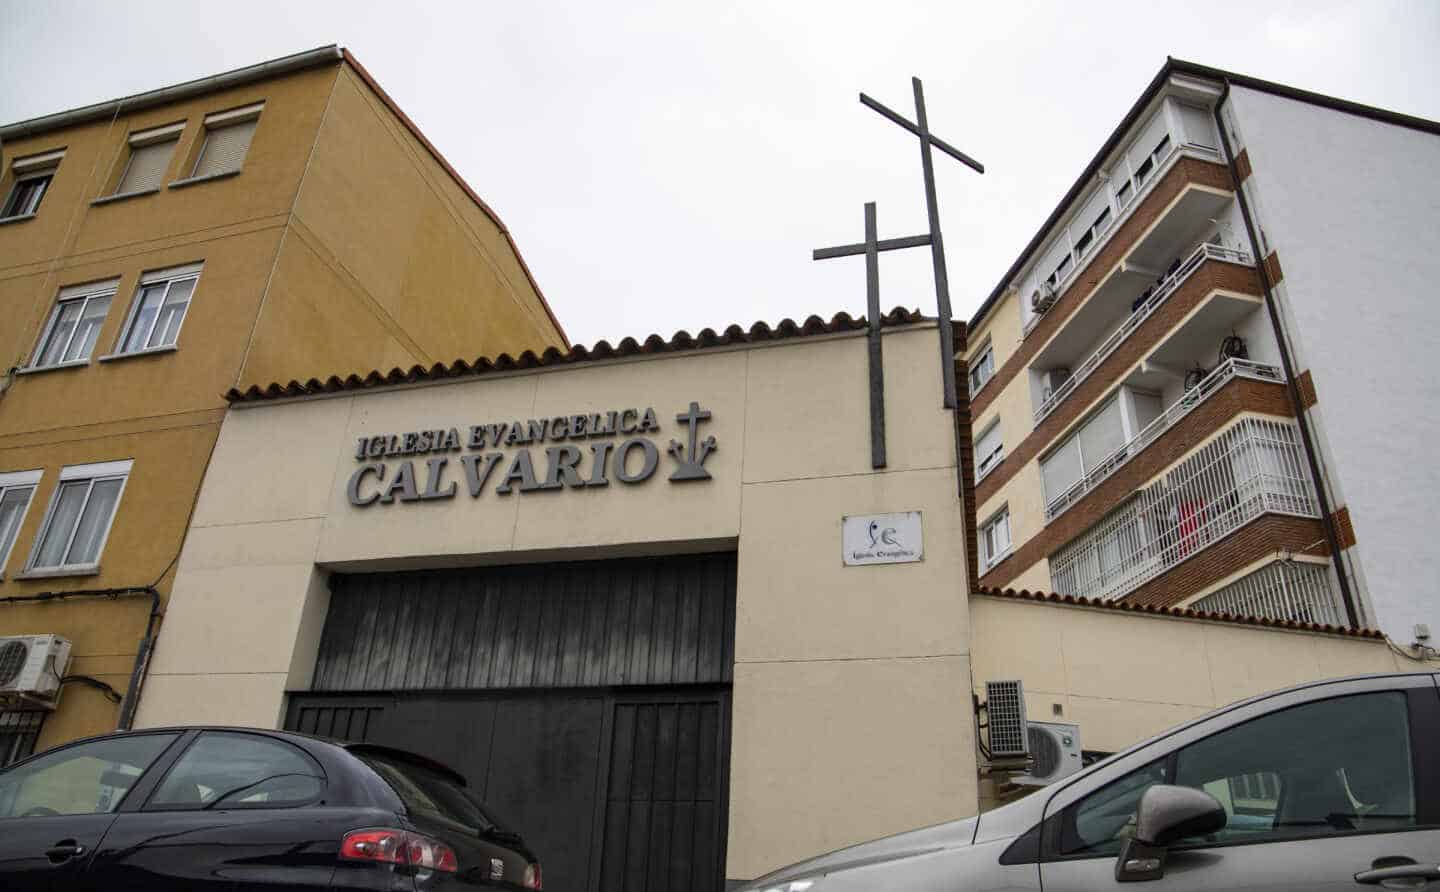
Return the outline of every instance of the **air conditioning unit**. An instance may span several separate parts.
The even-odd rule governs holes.
[[[1071,369],[1063,367],[1058,367],[1042,373],[1042,390],[1043,398],[1048,400],[1072,375]]]
[[[0,637],[0,700],[32,702],[36,700],[53,701],[56,697],[70,657],[71,645],[67,639],[56,635],[32,635],[24,636]]]
[[[1029,773],[1013,777],[1012,781],[1019,785],[1040,786],[1047,785],[1077,772],[1083,767],[1079,726],[1074,724],[1033,722],[1028,724],[1028,741],[1033,764]]]
[[[1018,680],[986,681],[986,708],[990,756],[997,759],[1023,757],[1029,755],[1029,742],[1022,681]]]
[[[1031,299],[1031,306],[1033,311],[1038,314],[1045,313],[1054,303],[1058,296],[1057,288],[1047,281],[1032,292]]]

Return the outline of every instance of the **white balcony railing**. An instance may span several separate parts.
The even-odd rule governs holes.
[[[1186,392],[1174,403],[1127,442],[1097,462],[1074,484],[1046,504],[1044,520],[1047,524],[1064,512],[1207,399],[1227,382],[1237,377],[1270,382],[1283,383],[1285,379],[1282,370],[1276,367],[1239,359],[1230,359],[1211,372],[1197,386]]]
[[[1189,605],[1192,609],[1242,616],[1250,616],[1304,623],[1313,623],[1343,626],[1348,623],[1342,602],[1333,584],[1327,564],[1279,560]]]
[[[1120,598],[1263,514],[1276,513],[1318,518],[1318,504],[1308,473],[1296,425],[1291,422],[1250,417],[1240,420],[1147,488],[1141,490],[1050,558],[1053,589],[1065,594],[1104,599]]]
[[[1037,424],[1047,416],[1104,362],[1118,346],[1122,343],[1171,296],[1207,258],[1248,266],[1253,264],[1249,254],[1235,249],[1205,242],[1196,248],[1173,273],[1166,277],[1149,297],[1076,368],[1068,379],[1047,396],[1034,413],[1034,420]]]

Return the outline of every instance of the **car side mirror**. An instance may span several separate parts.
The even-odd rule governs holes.
[[[1223,806],[1210,794],[1194,788],[1161,784],[1152,786],[1141,796],[1137,812],[1134,835],[1124,841],[1116,862],[1115,875],[1117,882],[1133,882],[1153,880],[1163,877],[1168,847],[1175,842],[1187,837],[1212,833],[1224,828],[1228,819]]]

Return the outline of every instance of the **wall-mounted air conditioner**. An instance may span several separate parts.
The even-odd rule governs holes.
[[[1033,764],[1029,773],[1016,776],[1011,779],[1017,784],[1036,786],[1046,785],[1075,773],[1083,767],[1079,726],[1074,724],[1030,722],[1028,726],[1028,741]]]
[[[1029,740],[1022,682],[1018,680],[986,681],[986,710],[990,757],[996,759],[1026,757],[1029,753]]]
[[[1054,303],[1058,297],[1056,286],[1046,281],[1031,293],[1031,308],[1036,314],[1041,314],[1047,311]]]
[[[22,636],[0,637],[0,700],[17,701],[52,700],[56,697],[70,657],[71,646],[68,640],[55,634]]]

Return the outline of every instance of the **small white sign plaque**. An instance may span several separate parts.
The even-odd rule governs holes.
[[[914,562],[923,560],[923,536],[921,511],[842,517],[842,539],[843,563],[848,566]]]

